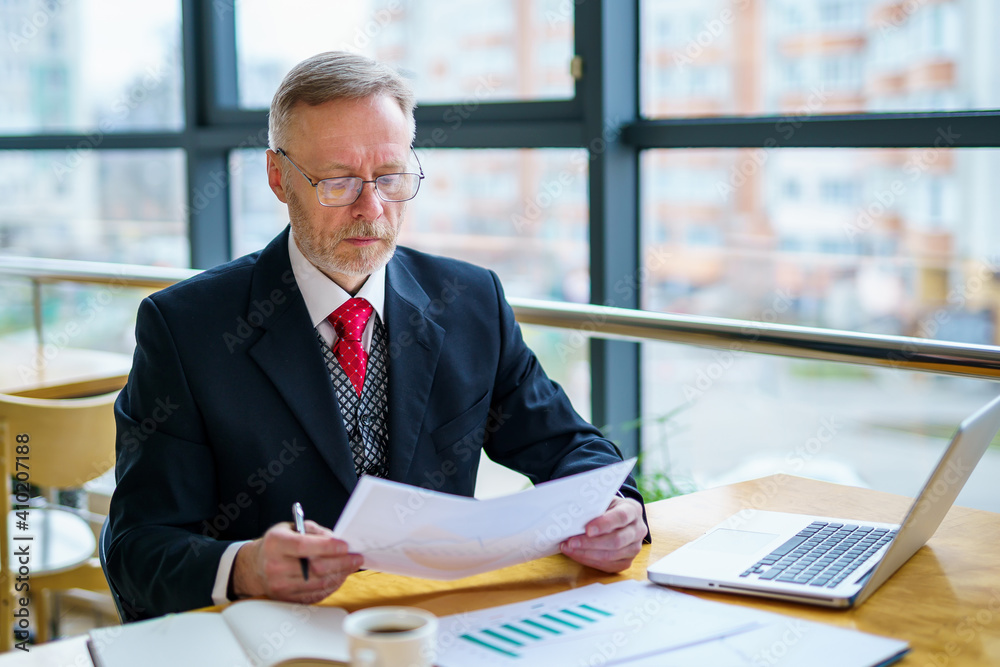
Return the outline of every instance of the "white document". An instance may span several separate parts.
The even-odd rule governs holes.
[[[747,608],[704,600],[645,582],[625,581],[607,585],[597,584],[520,603],[440,618],[438,667],[465,667],[469,665],[524,667],[563,665],[619,665],[625,667],[686,667],[709,664],[714,667],[809,666],[816,667],[851,666],[866,667],[892,663],[909,651],[905,642]]]
[[[365,568],[390,573],[444,580],[455,579],[525,562],[559,552],[559,543],[572,536],[582,534],[585,525],[605,511],[637,460],[634,458],[583,473],[543,483],[516,494],[484,500],[446,494],[370,476],[361,477],[334,529],[334,536],[347,542],[352,552],[363,554]]]
[[[616,664],[698,644],[758,628],[761,624],[751,615],[743,614],[739,608],[722,605],[701,606],[694,598],[667,589],[631,580],[608,585],[596,584],[537,599],[474,612],[440,618],[438,665],[442,667],[507,665],[532,666]]]

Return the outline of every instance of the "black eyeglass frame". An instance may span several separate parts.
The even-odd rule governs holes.
[[[372,180],[364,180],[354,176],[347,176],[324,179],[314,182],[287,154],[282,148],[278,148],[274,151],[284,157],[307,181],[316,191],[317,200],[323,207],[343,207],[353,205],[360,197],[366,183],[372,183],[378,198],[387,203],[399,203],[412,200],[419,192],[420,184],[425,178],[421,163],[415,151],[411,146],[411,151],[418,164],[419,173],[409,172],[396,172],[389,174],[383,174]],[[348,203],[340,204],[325,204],[319,196],[319,184],[327,180],[336,180],[342,178],[356,179],[360,181],[360,186],[354,199]],[[417,186],[412,196],[405,199],[387,199],[378,188],[378,180],[385,177],[403,175],[418,175]]]

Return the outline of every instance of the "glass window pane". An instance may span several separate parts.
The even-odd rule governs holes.
[[[452,150],[422,151],[420,157],[427,175],[418,197],[408,208],[400,242],[421,250],[453,257],[491,268],[499,274],[508,296],[589,302],[589,247],[586,152],[581,149],[544,149],[540,150]]]
[[[641,0],[642,113],[648,117],[775,114],[818,114],[869,111],[984,109],[1000,107],[1000,88],[995,83],[1000,72],[1000,46],[996,40],[1000,17],[989,0],[970,2],[889,2],[882,0],[825,0],[805,3],[797,0]]]
[[[5,378],[16,386],[35,371],[43,373],[48,366],[67,368],[74,362],[57,358],[66,350],[97,350],[131,356],[135,346],[134,330],[136,314],[140,300],[155,290],[148,288],[132,288],[113,283],[106,285],[60,282],[43,285],[41,290],[42,344],[35,355],[31,354],[38,340],[34,325],[33,295],[31,283],[26,279],[5,275],[0,280],[0,291],[5,296],[0,302],[0,348],[17,349],[27,353],[13,369],[13,376]],[[122,359],[107,358],[107,365],[119,369],[122,365]],[[101,358],[89,353],[86,357],[88,364],[97,363]]]
[[[140,130],[175,130],[183,127],[182,74],[180,51],[180,1],[172,0],[144,3],[138,12],[134,3],[117,0],[82,0],[66,1],[6,0],[0,3],[0,23],[7,48],[0,49],[0,134],[26,134],[42,132],[93,132],[92,147],[100,146],[100,137],[107,133]]]
[[[426,150],[419,153],[426,175],[417,198],[408,204],[399,243],[428,252],[459,258],[497,271],[509,296],[588,302],[589,298],[589,246],[587,190],[587,158],[584,149],[544,149],[540,150]],[[287,208],[277,200],[267,186],[263,151],[247,149],[231,152],[231,171],[233,175],[233,249],[236,256],[260,249],[287,224]]]
[[[996,225],[997,193],[991,176],[1000,170],[1000,151],[991,149],[745,149],[650,150],[642,156],[642,228],[646,275],[642,306],[649,310],[670,311],[994,345],[1000,343],[997,324],[1000,311],[1000,227]]]
[[[399,66],[411,77],[419,100],[424,103],[572,98],[575,90],[569,69],[573,51],[573,3],[562,0],[488,0],[472,3],[462,0],[290,0],[278,4],[267,0],[241,0],[236,7],[240,106],[250,108],[266,108],[283,76],[295,63],[322,51],[341,50],[356,52]]]
[[[0,254],[184,267],[190,266],[185,207],[185,159],[182,150],[72,150],[68,151],[0,151]]]
[[[997,395],[993,381],[938,376],[909,371],[797,359],[655,342],[642,345],[644,474],[662,474],[686,489],[711,487],[775,474],[802,476],[914,497],[918,493],[961,421]],[[1000,450],[995,445],[987,451],[958,498],[958,505],[1000,512],[1000,498],[993,489],[1000,470]]]

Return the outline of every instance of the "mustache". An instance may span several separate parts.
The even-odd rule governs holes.
[[[346,227],[340,229],[336,235],[336,240],[341,240],[349,238],[384,238],[389,236],[392,230],[390,224],[380,224],[375,222],[363,221],[357,221]]]

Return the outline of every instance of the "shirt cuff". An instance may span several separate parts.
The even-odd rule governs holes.
[[[227,594],[230,575],[237,551],[244,545],[250,542],[250,540],[233,543],[224,551],[220,559],[217,574],[212,592],[212,600],[215,605],[223,605],[227,604],[231,601]]]

